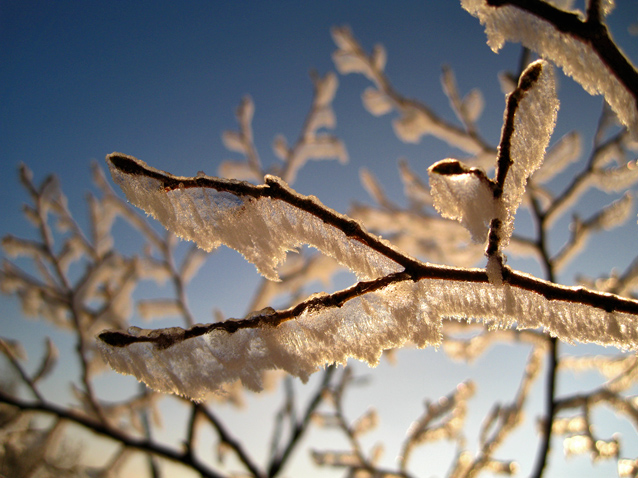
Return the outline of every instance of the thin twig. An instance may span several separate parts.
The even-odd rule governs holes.
[[[294,450],[300,442],[302,437],[307,431],[313,414],[320,404],[322,403],[325,391],[330,385],[331,379],[336,369],[335,365],[331,365],[324,371],[322,380],[317,390],[307,405],[306,410],[301,420],[297,423],[289,440],[287,445],[281,453],[273,458],[268,468],[268,477],[274,477],[282,470]]]
[[[230,447],[235,453],[237,457],[254,477],[261,478],[265,477],[265,475],[254,462],[247,452],[244,448],[241,442],[234,438],[222,423],[208,407],[200,403],[193,403],[193,405],[211,424],[219,436],[220,441]]]
[[[190,467],[205,478],[223,478],[223,476],[212,469],[195,457],[183,452],[179,452],[165,445],[143,438],[137,438],[122,432],[108,425],[78,412],[61,407],[55,404],[44,401],[30,402],[11,396],[0,389],[0,401],[26,411],[38,412],[53,415],[81,426],[97,434],[114,440],[125,446],[156,455],[171,461],[184,464]]]

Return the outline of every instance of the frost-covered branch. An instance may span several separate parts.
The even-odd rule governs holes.
[[[10,236],[3,238],[5,252],[15,256],[25,255],[36,262],[35,275],[23,271],[13,262],[6,260],[0,273],[4,292],[16,291],[26,312],[38,314],[76,334],[94,334],[96,329],[108,326],[123,327],[132,309],[131,294],[135,285],[144,277],[161,284],[168,280],[174,291],[174,298],[142,299],[137,302],[139,315],[147,320],[169,315],[176,316],[186,326],[194,324],[186,294],[186,287],[206,258],[205,252],[193,245],[182,254],[176,254],[177,241],[172,232],[161,236],[127,204],[115,195],[99,170],[94,169],[94,179],[103,197],[89,196],[91,233],[85,236],[65,205],[55,180],[49,179],[37,188],[23,168],[22,175],[25,186],[31,192],[36,207],[27,207],[44,240],[25,240]],[[203,425],[209,425],[220,439],[220,448],[231,449],[247,471],[256,477],[278,475],[288,463],[310,425],[308,417],[296,422],[294,434],[280,443],[282,447],[266,466],[269,472],[261,471],[240,440],[234,437],[208,406],[186,400],[182,402],[190,411],[190,420],[181,450],[155,443],[153,438],[158,416],[157,403],[161,396],[142,387],[142,392],[115,403],[99,399],[93,388],[73,387],[81,411],[78,415],[87,419],[76,423],[89,427],[119,443],[120,452],[114,453],[106,466],[122,467],[129,456],[125,450],[134,448],[176,461],[198,470],[201,463],[197,443]],[[27,387],[36,400],[30,402],[23,400],[18,393],[0,396],[0,403],[18,405],[23,412],[15,412],[19,418],[33,412],[57,414],[68,420],[76,418],[69,410],[50,401],[40,390],[37,383],[53,371],[56,360],[56,349],[49,340],[40,363],[34,372],[29,374],[23,364],[19,344],[2,339],[0,349],[19,379],[15,387]],[[140,255],[132,258],[124,257],[115,251],[111,230],[115,217],[122,217],[138,232],[145,245]],[[55,244],[61,237],[63,241],[81,246],[81,250],[73,255],[75,261],[82,259],[79,278],[76,269],[67,282],[69,291],[59,286],[60,278],[67,280],[67,275],[56,275],[56,269],[66,274],[71,261],[61,265],[69,246],[60,248]],[[89,341],[90,349],[75,348],[80,363],[87,357],[82,377],[90,382],[102,368],[100,358],[95,353],[95,342]],[[237,387],[227,386],[217,400],[241,405],[243,391]],[[308,416],[321,403],[324,384],[309,403],[306,412]],[[157,476],[161,467],[152,455],[147,460],[150,476]],[[60,232],[50,226],[52,212],[68,233]],[[8,446],[6,424],[1,427],[0,441]],[[202,465],[203,476],[219,476],[216,471],[207,470],[208,465]],[[72,320],[72,310],[77,310],[82,323]],[[97,429],[91,420],[102,424]],[[97,405],[101,413],[94,412]]]
[[[611,2],[605,2],[605,11],[600,11],[600,2],[593,2],[585,20],[577,11],[567,12],[541,0],[462,0],[462,6],[485,25],[490,47],[495,51],[499,51],[505,41],[519,42],[554,62],[577,81],[591,94],[603,94],[621,121],[634,135],[638,135],[638,72],[611,38],[605,25],[601,20],[610,10]]]
[[[450,394],[433,402],[427,401],[423,415],[413,422],[402,445],[399,465],[402,472],[407,471],[412,452],[418,447],[423,445],[441,440],[455,441],[460,448],[464,445],[463,427],[465,422],[468,407],[467,402],[474,395],[476,387],[472,381],[465,381],[457,386]]]
[[[624,471],[628,460],[620,460],[622,438],[617,434],[609,439],[596,438],[595,427],[592,420],[592,413],[596,407],[603,405],[607,406],[619,415],[625,416],[633,424],[634,428],[638,427],[638,408],[634,397],[625,395],[621,393],[636,383],[636,371],[635,355],[611,360],[601,357],[596,357],[588,363],[605,361],[601,369],[607,376],[608,369],[617,370],[615,376],[601,387],[587,392],[570,395],[561,398],[556,401],[556,411],[563,414],[567,411],[576,410],[577,414],[564,416],[555,420],[553,432],[565,436],[564,443],[564,449],[567,456],[588,453],[594,462],[607,459],[617,459],[619,476],[631,476],[631,473]],[[570,369],[575,365],[577,371],[584,362],[587,369],[588,358],[580,359],[568,360]],[[630,364],[629,368],[624,367],[628,361]]]
[[[327,392],[334,411],[317,413],[313,417],[313,421],[320,427],[327,429],[337,429],[343,433],[351,446],[351,450],[312,450],[312,458],[318,466],[347,469],[351,474],[366,476],[376,476],[388,478],[412,478],[411,474],[404,470],[392,470],[382,468],[379,463],[384,448],[381,444],[375,445],[368,454],[364,450],[361,441],[361,437],[375,429],[378,423],[378,417],[375,409],[369,409],[351,423],[347,418],[344,407],[345,393],[356,381],[350,368],[345,368],[342,372],[339,381]]]
[[[638,167],[628,151],[635,151],[635,69],[625,70],[603,22],[613,2],[590,0],[585,18],[539,1],[463,1],[486,25],[489,43],[496,48],[506,39],[522,42],[563,67],[590,91],[602,92],[630,130],[607,132],[613,116],[604,110],[590,156],[561,189],[553,180],[581,156],[581,135],[572,131],[546,151],[558,108],[550,66],[542,60],[526,66],[528,50],[521,56],[520,81],[506,74],[507,102],[499,149],[489,146],[477,133],[484,100],[477,89],[462,96],[451,69],[444,66],[441,82],[459,125],[443,120],[427,105],[396,92],[385,72],[386,51],[377,45],[369,56],[345,27],[332,30],[337,49],[332,58],[341,73],[360,72],[374,84],[361,95],[366,108],[377,116],[396,109],[395,133],[401,140],[415,142],[428,133],[474,156],[463,161],[448,159],[431,166],[429,187],[404,161],[398,166],[409,206],[402,209],[369,170],[361,171],[361,180],[377,206],[354,205],[349,217],[329,209],[317,199],[297,193],[288,186],[308,159],[348,158],[342,141],[323,131],[336,125],[332,107],[338,82],[335,74],[311,75],[315,89],[312,103],[293,146],[277,135],[272,148],[282,164],[264,167],[253,138],[254,103],[246,96],[237,111],[238,130],[223,133],[225,147],[244,156],[244,161],[224,161],[219,173],[253,183],[207,176],[182,177],[159,171],[130,156],[114,153],[107,157],[112,176],[132,203],[158,219],[170,232],[162,235],[113,191],[97,167],[93,175],[102,197],[90,196],[88,234],[74,221],[54,177],[36,187],[26,167],[20,177],[32,200],[25,213],[38,229],[37,239],[2,238],[6,253],[31,259],[30,269],[6,259],[0,272],[2,290],[17,295],[26,314],[40,316],[74,334],[81,386],[72,389],[79,412],[56,404],[43,394],[40,383],[54,368],[57,352],[50,342],[34,371],[25,367],[16,343],[0,340],[0,350],[18,379],[0,392],[0,444],[10,443],[12,428],[39,414],[55,416],[53,424],[36,431],[27,425],[12,436],[36,435],[43,445],[33,446],[33,462],[54,470],[58,463],[45,453],[70,422],[112,439],[118,447],[98,473],[123,466],[133,449],[145,452],[150,476],[160,476],[160,457],[178,462],[205,476],[222,476],[215,467],[205,464],[198,441],[208,431],[217,438],[219,467],[227,451],[245,474],[256,477],[281,475],[313,423],[333,426],[347,438],[350,450],[313,452],[317,464],[347,469],[352,475],[410,477],[409,462],[416,447],[443,438],[457,448],[449,476],[473,476],[481,472],[514,473],[516,462],[499,460],[495,452],[520,423],[546,354],[540,441],[533,473],[539,477],[547,467],[552,438],[562,434],[567,454],[589,452],[594,460],[616,458],[619,476],[632,476],[638,468],[637,460],[620,458],[620,438],[605,439],[596,433],[592,410],[605,404],[636,426],[638,411],[630,392],[638,376],[635,353],[638,348],[638,258],[621,273],[613,271],[597,280],[581,278],[587,288],[556,285],[556,272],[580,252],[593,232],[614,228],[632,214],[631,192],[609,206],[574,217],[570,236],[563,248],[551,249],[553,226],[591,187],[607,192],[623,192],[638,181]],[[492,407],[479,431],[477,454],[466,450],[465,414],[474,386],[466,381],[438,401],[430,403],[407,433],[395,470],[380,465],[382,445],[366,451],[361,437],[378,424],[377,410],[369,409],[352,422],[345,416],[345,390],[353,384],[351,366],[338,373],[335,366],[355,358],[373,365],[397,347],[439,345],[452,358],[471,362],[500,341],[533,347],[512,403]],[[213,324],[198,324],[188,304],[187,286],[211,250],[223,244],[239,251],[266,279],[250,302],[246,318],[225,320],[219,311]],[[280,412],[275,415],[270,451],[263,467],[218,413],[214,403],[200,403],[207,397],[236,405],[242,403],[243,387],[259,391],[272,380],[269,370],[282,370],[303,379],[327,366],[304,406],[288,376]],[[143,388],[116,403],[100,399],[91,383],[103,366],[101,356],[117,371],[133,375],[153,389],[182,395],[187,419],[182,445],[174,448],[155,441],[160,394]],[[566,372],[598,369],[609,381],[593,390],[560,397],[558,383]],[[145,244],[140,253],[130,257],[117,252],[111,229],[116,217],[126,220]],[[611,357],[566,357],[559,352],[559,341],[604,344],[632,352]],[[546,274],[543,280],[506,267],[506,254],[520,252],[537,257]],[[339,266],[349,268],[357,278],[351,286],[335,292],[306,295],[318,278],[327,287]],[[170,296],[132,301],[132,292],[143,278],[170,285]],[[153,330],[127,326],[134,309],[143,320],[171,316],[184,326]],[[537,229],[526,237],[514,233],[514,218],[519,207],[528,208]],[[320,254],[286,257],[304,244],[316,248]],[[177,236],[197,242],[181,255]],[[283,296],[288,301],[277,310],[267,307]],[[486,254],[487,268],[474,268]],[[334,412],[323,411],[332,399]],[[583,69],[594,73],[583,81]]]
[[[212,470],[198,459],[185,452],[177,451],[160,443],[143,438],[137,438],[76,411],[65,408],[55,404],[44,401],[33,402],[20,399],[10,395],[0,389],[0,401],[24,411],[37,412],[55,416],[59,418],[81,426],[97,434],[117,441],[127,447],[154,454],[168,460],[186,464],[205,477],[219,478],[223,476]]]
[[[318,294],[286,310],[265,309],[247,318],[196,326],[186,329],[107,331],[100,333],[101,350],[111,365],[121,372],[132,373],[156,389],[177,392],[199,400],[223,383],[239,378],[250,388],[261,389],[261,370],[277,367],[304,378],[324,364],[342,363],[351,355],[375,364],[383,349],[397,347],[410,340],[422,346],[439,343],[441,317],[479,318],[503,328],[515,321],[523,328],[544,327],[562,340],[613,344],[631,348],[638,344],[634,314],[638,314],[638,301],[582,289],[564,287],[504,268],[502,286],[492,285],[485,270],[432,265],[413,259],[363,229],[361,225],[292,190],[274,178],[268,178],[264,186],[203,176],[193,178],[177,177],[159,171],[134,158],[116,153],[108,157],[112,173],[134,204],[143,208],[183,237],[194,239],[206,249],[225,242],[256,264],[263,274],[276,278],[274,267],[287,251],[304,242],[335,258],[362,277],[374,277],[332,294]],[[195,364],[204,356],[212,361],[205,371]],[[173,361],[195,360],[192,366],[171,367]],[[332,342],[330,347],[322,346],[324,339]],[[402,295],[408,302],[396,301]],[[361,343],[360,334],[369,337]],[[530,317],[529,310],[539,311]],[[352,323],[351,316],[361,318]]]
[[[465,477],[476,476],[481,470],[487,470],[512,475],[518,471],[518,464],[513,461],[500,461],[493,459],[493,455],[507,437],[520,425],[523,418],[524,405],[528,399],[531,386],[539,374],[541,362],[543,347],[535,347],[531,352],[517,393],[512,403],[506,406],[497,404],[483,422],[479,440],[480,451],[472,458],[468,456],[458,460],[456,467],[451,475],[455,477]]]
[[[211,424],[219,437],[220,447],[227,447],[233,451],[240,462],[244,464],[247,470],[256,478],[264,476],[257,465],[253,460],[241,442],[235,437],[231,433],[221,422],[218,418],[205,404],[197,403],[191,403],[194,416],[194,423],[200,414]],[[193,450],[191,445],[189,449],[192,454]],[[193,440],[189,440],[190,445]]]
[[[268,476],[276,476],[282,469],[284,465],[288,460],[295,449],[299,445],[301,440],[308,429],[315,412],[325,398],[331,385],[331,380],[335,372],[336,368],[333,365],[324,371],[322,380],[315,394],[309,400],[300,420],[291,414],[290,418],[291,422],[291,434],[284,446],[279,450],[275,447],[271,456],[268,468]]]
[[[383,46],[377,44],[369,56],[359,44],[348,27],[334,27],[332,31],[333,40],[339,49],[333,53],[333,61],[341,74],[361,73],[374,83],[376,88],[368,88],[362,95],[363,104],[370,113],[377,116],[385,114],[395,109],[401,113],[401,117],[395,120],[393,124],[397,136],[407,142],[418,142],[421,136],[429,134],[476,156],[479,164],[492,158],[495,150],[478,135],[473,125],[481,111],[482,98],[478,89],[460,101],[452,76],[451,70],[447,69],[443,76],[444,89],[465,127],[459,127],[444,120],[434,113],[427,105],[399,94],[392,85],[385,72],[386,53]]]
[[[269,168],[263,167],[253,140],[252,123],[255,108],[252,99],[248,96],[243,99],[237,110],[237,115],[240,131],[225,131],[222,137],[224,143],[229,150],[241,153],[246,157],[246,161],[226,160],[219,166],[219,174],[223,177],[259,182],[267,174],[274,174],[290,184],[294,182],[298,172],[308,160],[331,159],[338,159],[342,164],[348,161],[347,151],[342,141],[333,135],[322,131],[326,129],[333,129],[336,125],[336,119],[331,105],[338,86],[337,76],[331,72],[322,77],[313,71],[311,77],[314,87],[313,100],[299,136],[294,145],[290,146],[283,135],[277,135],[273,142],[272,147],[275,154],[283,163]]]
[[[553,73],[547,63],[539,61],[529,66],[522,74],[517,87],[508,95],[504,122],[497,157],[495,178],[490,180],[481,169],[468,167],[456,160],[448,159],[434,164],[428,169],[435,206],[444,217],[459,220],[470,232],[474,242],[483,243],[487,235],[486,254],[488,258],[487,270],[495,284],[500,283],[504,261],[502,251],[508,244],[513,231],[514,216],[522,200],[528,178],[540,167],[555,121],[558,104],[555,94]]]
[[[6,357],[13,368],[18,374],[22,382],[27,386],[34,397],[42,402],[43,397],[37,386],[37,381],[51,371],[54,365],[56,358],[54,358],[56,354],[53,350],[51,340],[47,341],[47,352],[39,368],[41,372],[37,373],[34,377],[30,377],[23,367],[20,363],[17,356],[20,352],[20,347],[7,340],[0,338],[0,352]]]

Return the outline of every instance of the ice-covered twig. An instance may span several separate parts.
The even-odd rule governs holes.
[[[518,465],[514,462],[495,462],[492,457],[497,448],[502,444],[506,437],[520,425],[523,417],[523,408],[529,396],[530,388],[540,373],[543,347],[534,347],[531,352],[523,374],[519,388],[513,401],[508,406],[496,405],[493,412],[483,423],[479,439],[479,452],[467,463],[463,463],[461,467],[462,472],[453,476],[475,476],[480,470],[494,466],[498,468],[502,467],[501,472],[512,475],[517,471]]]
[[[233,450],[238,459],[255,478],[260,478],[264,475],[247,451],[241,441],[234,437],[231,433],[215,414],[205,404],[197,403],[190,403],[192,410],[203,417],[215,430],[219,438],[220,444],[228,447]],[[189,451],[193,451],[192,445]],[[196,422],[197,417],[193,418]],[[191,452],[189,455],[193,456]]]
[[[418,142],[423,135],[430,134],[460,149],[476,156],[479,163],[493,155],[495,151],[476,132],[474,128],[461,128],[442,119],[423,103],[404,97],[396,91],[385,73],[385,49],[380,45],[376,45],[371,55],[366,54],[347,26],[332,28],[332,35],[338,50],[333,53],[333,60],[339,72],[343,74],[354,73],[361,73],[373,82],[376,88],[366,89],[362,96],[363,104],[373,115],[381,115],[395,109],[401,113],[401,117],[394,121],[394,129],[399,138],[407,142]],[[472,118],[465,112],[465,120]]]
[[[127,447],[156,455],[173,462],[185,463],[204,477],[211,478],[223,478],[223,475],[216,472],[196,457],[189,457],[186,451],[178,451],[164,444],[144,438],[140,438],[130,435],[75,410],[66,408],[47,401],[29,401],[15,397],[0,390],[0,402],[14,406],[21,410],[41,413],[54,416],[80,426],[92,432],[104,437],[115,440]]]
[[[327,428],[336,428],[343,432],[350,446],[350,450],[312,450],[312,457],[315,463],[320,466],[347,469],[352,476],[360,473],[364,476],[371,476],[399,478],[409,478],[413,476],[404,470],[392,470],[381,468],[378,463],[383,451],[382,445],[378,444],[368,453],[364,452],[361,436],[373,430],[377,425],[377,414],[375,409],[369,409],[360,416],[353,422],[348,421],[345,411],[345,393],[356,380],[350,367],[344,369],[338,382],[331,389],[326,391],[334,408],[334,412],[329,414],[325,413],[316,414],[314,418],[317,423]]]
[[[133,287],[143,277],[150,277],[157,281],[172,276],[176,289],[178,312],[184,316],[186,325],[192,324],[182,287],[192,278],[205,253],[193,246],[178,265],[174,261],[175,238],[169,232],[164,239],[132,208],[115,195],[99,170],[94,168],[94,181],[103,194],[101,199],[91,195],[88,200],[90,211],[88,227],[91,233],[86,236],[67,208],[65,199],[53,177],[49,177],[39,186],[34,184],[29,170],[23,166],[20,177],[32,200],[33,206],[25,205],[25,213],[40,233],[37,239],[27,240],[9,236],[3,238],[2,245],[8,255],[29,257],[34,264],[35,274],[28,273],[9,260],[5,260],[0,271],[0,284],[4,292],[14,292],[22,301],[23,309],[71,332],[76,338],[75,356],[79,365],[81,386],[72,385],[76,398],[75,413],[50,401],[39,389],[38,382],[52,372],[57,352],[51,341],[47,341],[46,352],[34,372],[28,374],[5,342],[0,342],[0,350],[8,357],[24,383],[37,399],[29,403],[9,394],[0,396],[0,402],[15,405],[24,411],[16,416],[26,418],[30,411],[53,414],[107,436],[120,444],[122,448],[105,466],[124,462],[126,449],[136,448],[187,464],[196,469],[201,466],[197,457],[173,452],[169,447],[155,446],[147,413],[155,412],[153,399],[160,396],[142,387],[145,392],[140,396],[133,395],[120,402],[103,403],[92,384],[95,375],[104,365],[96,351],[94,341],[85,339],[95,334],[95,328],[124,327],[131,309],[130,297]],[[140,232],[142,239],[152,247],[145,247],[144,258],[126,258],[115,251],[111,231],[116,216],[122,217]],[[76,260],[83,266],[68,273],[69,265]],[[219,476],[203,465],[202,476]],[[146,437],[142,444],[136,437],[139,433]],[[30,457],[26,460],[35,467],[36,458]],[[160,255],[159,259],[151,255],[153,247]],[[42,442],[42,450],[55,447]],[[155,459],[149,457],[149,465],[154,469]],[[188,436],[186,445],[193,448]]]
[[[304,410],[301,418],[299,419],[293,414],[290,415],[291,425],[291,431],[287,441],[281,448],[277,448],[277,442],[273,442],[274,446],[270,458],[270,462],[268,466],[268,476],[276,476],[282,469],[310,427],[310,423],[314,414],[318,408],[325,400],[331,385],[332,378],[336,371],[336,367],[330,365],[323,373],[323,377],[319,386],[316,391],[309,399]]]
[[[423,345],[439,342],[440,321],[443,317],[480,318],[499,327],[509,327],[514,320],[522,328],[544,327],[562,340],[617,344],[627,348],[638,347],[638,329],[634,326],[638,302],[608,294],[561,286],[503,268],[503,286],[492,286],[484,270],[426,264],[408,256],[363,229],[361,225],[290,189],[273,178],[261,186],[209,177],[178,177],[150,168],[135,158],[116,153],[108,157],[113,174],[133,202],[159,217],[166,224],[205,247],[225,242],[258,262],[275,247],[291,248],[302,242],[307,242],[352,268],[360,276],[371,278],[332,294],[318,294],[285,310],[266,309],[243,319],[195,326],[189,329],[106,331],[100,334],[101,349],[112,366],[121,372],[132,373],[155,388],[201,398],[224,382],[241,378],[246,386],[261,389],[261,370],[279,367],[304,378],[318,367],[354,356],[375,364],[383,349],[401,346],[407,339]],[[201,362],[201,355],[212,360],[210,367],[183,367],[189,361]],[[236,235],[226,236],[228,228],[233,229],[238,218],[244,221]],[[269,238],[276,243],[262,242],[265,231],[279,236]],[[193,207],[191,197],[198,197],[203,210]],[[207,223],[193,214],[214,215]],[[529,317],[524,311],[535,310],[539,313]],[[254,247],[259,248],[256,255],[246,254]],[[180,214],[181,209],[192,211],[190,216]],[[334,344],[329,347],[321,346],[324,340]],[[360,333],[368,338],[360,341]]]
[[[596,142],[585,168],[579,173],[575,175],[561,193],[556,196],[543,212],[544,223],[548,228],[571,207],[577,202],[580,197],[592,187],[608,192],[624,191],[638,182],[638,162],[628,160],[627,147],[629,140],[629,135],[626,130],[622,130],[601,143]],[[612,167],[608,166],[612,161],[619,165]]]
[[[451,393],[433,402],[427,401],[423,415],[414,421],[407,433],[399,457],[399,465],[402,472],[407,471],[412,452],[415,448],[424,444],[442,440],[456,441],[460,446],[464,440],[463,433],[467,411],[467,402],[474,395],[476,387],[472,381],[466,381],[457,385]]]
[[[298,172],[308,160],[336,159],[343,164],[348,161],[347,151],[342,141],[332,134],[325,133],[321,130],[334,128],[336,124],[332,104],[338,85],[337,76],[331,72],[322,77],[315,72],[311,72],[314,89],[313,100],[299,136],[294,145],[289,146],[284,135],[277,135],[272,144],[274,153],[284,163],[267,169],[262,164],[253,140],[252,123],[254,104],[250,97],[244,97],[237,111],[237,116],[240,127],[239,131],[225,131],[222,138],[227,148],[240,153],[246,157],[246,161],[223,161],[219,168],[219,173],[222,177],[259,182],[267,174],[274,174],[290,184],[294,182]]]
[[[343,142],[334,135],[320,132],[326,128],[333,129],[337,122],[332,108],[332,104],[338,85],[338,79],[333,72],[328,73],[323,77],[312,71],[311,76],[314,86],[314,92],[312,105],[304,123],[300,136],[292,147],[288,146],[283,136],[277,136],[273,145],[274,151],[284,163],[282,167],[273,170],[274,175],[281,177],[287,184],[292,184],[296,178],[298,172],[309,159],[337,159],[343,164],[348,162],[348,154]]]
[[[633,215],[633,196],[627,192],[623,197],[604,208],[585,221],[581,221],[576,215],[572,224],[571,231],[571,238],[563,247],[552,259],[555,270],[558,271],[570,260],[584,248],[587,240],[592,233],[602,229],[609,230],[623,223]]]
[[[488,258],[487,272],[495,284],[501,284],[504,261],[502,251],[508,244],[514,228],[514,217],[523,197],[527,180],[541,164],[555,122],[558,103],[555,93],[553,73],[548,63],[540,60],[530,65],[523,73],[515,90],[508,95],[497,159],[495,178],[491,180],[480,168],[471,168],[456,160],[449,159],[437,162],[428,169],[435,208],[445,217],[458,220],[470,231],[474,242],[483,243],[487,234],[486,254]]]
[[[638,72],[614,42],[602,20],[603,16],[598,8],[599,2],[591,2],[587,17],[584,21],[577,12],[567,12],[541,0],[463,0],[461,5],[485,25],[489,44],[494,51],[498,51],[505,41],[519,42],[554,62],[577,81],[591,94],[603,94],[620,120],[634,135],[638,135]]]
[[[226,147],[230,150],[243,154],[246,158],[246,162],[228,161],[222,162],[219,168],[219,174],[224,177],[231,177],[239,179],[258,181],[265,175],[258,153],[253,141],[252,121],[255,109],[253,99],[249,96],[245,96],[242,100],[236,111],[236,115],[239,126],[239,131],[227,130],[222,135],[222,139]]]

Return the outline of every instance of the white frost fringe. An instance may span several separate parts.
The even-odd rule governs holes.
[[[515,325],[519,329],[542,328],[566,343],[583,342],[634,350],[638,349],[638,330],[633,315],[615,312],[607,312],[584,305],[546,299],[537,293],[504,286],[439,280],[422,280],[418,282],[406,281],[349,301],[340,308],[328,308],[304,312],[301,316],[274,327],[242,329],[232,334],[219,330],[179,342],[167,348],[160,348],[148,343],[136,343],[123,347],[112,347],[98,340],[100,348],[110,366],[121,373],[133,375],[153,389],[183,395],[195,400],[204,400],[209,393],[221,391],[225,383],[241,380],[244,385],[253,390],[261,390],[263,371],[279,368],[306,381],[309,375],[331,363],[345,364],[350,356],[376,366],[384,350],[412,343],[419,347],[441,344],[441,322],[446,317],[461,320],[481,320],[494,328],[508,328]],[[133,329],[135,335],[147,335],[151,330]]]
[[[631,94],[609,70],[590,46],[577,40],[571,36],[558,31],[554,26],[532,14],[512,6],[492,7],[487,5],[484,0],[461,0],[462,5],[469,13],[478,18],[485,27],[489,45],[494,52],[498,52],[506,41],[518,42],[561,67],[567,75],[573,77],[590,95],[602,94],[620,120],[632,133],[634,137],[638,137],[638,112],[635,99]],[[611,10],[607,4],[606,11]]]

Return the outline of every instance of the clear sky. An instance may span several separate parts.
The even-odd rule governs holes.
[[[275,134],[283,133],[291,143],[296,139],[311,101],[312,85],[307,72],[314,68],[322,75],[335,69],[330,56],[335,49],[329,28],[347,23],[366,50],[381,42],[388,52],[387,73],[400,93],[423,100],[444,118],[454,119],[439,83],[442,64],[454,68],[461,93],[480,86],[487,102],[480,126],[483,136],[495,146],[498,140],[504,104],[496,73],[517,68],[520,46],[508,44],[497,56],[487,46],[483,27],[454,1],[414,1],[390,2],[354,0],[345,2],[169,1],[102,2],[21,0],[0,2],[0,159],[2,179],[0,235],[33,236],[19,209],[27,197],[18,184],[16,166],[22,161],[34,170],[37,181],[52,173],[58,174],[76,217],[87,217],[83,202],[90,185],[90,164],[115,151],[133,155],[156,167],[181,175],[194,175],[199,169],[214,175],[221,161],[239,156],[226,150],[221,141],[222,130],[236,129],[235,110],[243,96],[250,93],[256,107],[253,124],[256,144],[265,165],[277,161],[270,147]],[[377,118],[364,111],[359,95],[370,82],[359,75],[339,76],[340,85],[334,103],[337,120],[335,134],[345,142],[351,160],[346,166],[333,162],[312,163],[302,170],[294,187],[301,193],[316,195],[327,205],[345,213],[351,200],[368,201],[357,175],[363,165],[380,177],[393,201],[403,202],[396,161],[404,156],[421,175],[433,161],[461,154],[437,140],[427,138],[415,145],[405,145],[394,136],[390,115]],[[379,439],[400,440],[410,420],[419,414],[423,397],[437,398],[463,379],[501,363],[501,372],[481,373],[481,388],[505,394],[503,401],[511,398],[518,383],[518,373],[510,384],[499,384],[505,355],[520,368],[527,352],[501,348],[472,367],[450,364],[439,351],[412,351],[398,356],[421,370],[417,376],[385,366],[369,373],[373,381],[386,384],[379,392],[356,392],[356,409],[361,411],[377,401],[399,414],[388,416]],[[251,294],[243,285],[258,283],[253,269],[232,252],[225,251],[212,258],[199,283],[191,289],[193,307],[202,322],[209,321],[211,308],[218,307],[230,316],[243,315]],[[561,108],[554,139],[574,128],[589,136],[595,128],[602,99],[588,96],[568,78],[559,77]],[[638,2],[621,0],[608,21],[613,35],[634,63],[638,64],[638,37],[628,35],[628,25],[638,22]],[[35,336],[32,322],[22,322],[15,300],[1,296],[0,335],[27,340],[28,348],[36,358],[41,336]],[[614,265],[622,269],[635,254],[636,221],[621,235],[602,237],[615,243],[613,257],[589,256],[595,274]],[[495,397],[489,394],[478,396],[477,421]],[[386,457],[389,461],[397,450],[389,448]],[[572,269],[561,280],[572,281]],[[540,270],[529,264],[531,273]]]

